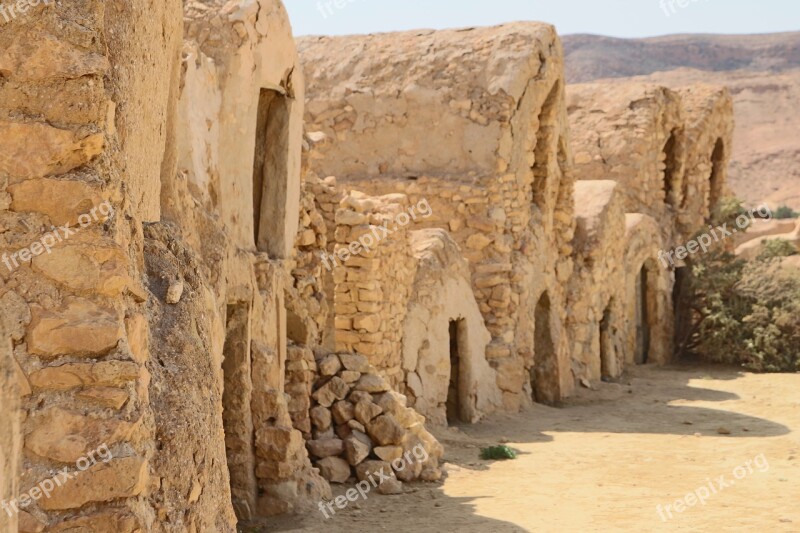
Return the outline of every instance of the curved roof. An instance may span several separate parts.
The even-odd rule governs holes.
[[[529,79],[537,73],[548,58],[553,55],[561,56],[561,46],[553,26],[534,22],[519,22],[500,26],[436,31],[428,30],[336,37],[306,37],[298,39],[298,46],[309,80],[310,98],[323,93],[329,98],[341,97],[351,92],[368,92],[391,95],[414,88],[435,89],[439,91],[459,88],[479,88],[492,95],[503,92],[515,99],[521,98]]]

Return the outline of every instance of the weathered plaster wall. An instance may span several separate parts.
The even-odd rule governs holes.
[[[439,425],[447,425],[449,413],[457,421],[476,422],[483,416],[496,410],[501,404],[501,392],[497,385],[497,375],[486,359],[486,347],[491,340],[491,335],[484,325],[482,316],[471,287],[468,264],[455,243],[446,231],[437,229],[410,232],[410,243],[417,269],[404,323],[402,349],[405,393],[409,398],[409,404],[430,422]],[[448,413],[448,398],[455,403],[455,412]],[[457,363],[453,366],[453,349],[457,350]],[[458,331],[450,330],[454,321]],[[456,332],[456,340],[450,337]]]
[[[215,180],[211,191],[233,244],[244,250],[260,249],[277,258],[290,256],[297,232],[300,192],[300,174],[305,93],[302,69],[298,68],[298,59],[287,13],[280,0],[264,0],[240,4],[218,0],[190,0],[185,5],[185,31],[187,41],[196,43],[203,55],[195,57],[194,74],[202,86],[191,89],[195,94],[212,96],[209,100],[193,99],[195,113],[202,109],[202,113],[187,119],[205,127],[202,117],[209,114],[217,119],[211,125],[218,143],[212,149],[217,159]],[[260,95],[263,89],[271,90],[285,97],[286,112],[285,131],[276,132],[272,139],[285,161],[285,178],[265,183],[263,192],[253,190],[253,162],[256,145]],[[255,240],[254,218],[245,214],[253,213],[253,194],[263,194],[261,219],[263,223]],[[195,165],[205,157],[199,145],[191,156]],[[206,181],[198,171],[200,183]]]
[[[577,225],[575,239],[575,273],[570,281],[568,306],[570,310],[567,326],[572,338],[571,351],[575,377],[591,380],[619,377],[626,361],[625,353],[627,294],[625,265],[620,259],[624,256],[626,248],[625,229],[625,217],[621,185],[614,181],[598,180],[594,181],[577,181],[575,189],[575,204]]]
[[[653,218],[641,214],[626,214],[626,238],[624,266],[626,278],[626,346],[625,350],[626,364],[643,363],[665,364],[670,361],[673,353],[673,340],[674,318],[672,295],[674,280],[673,272],[667,269],[659,259],[659,251],[665,247],[660,239],[659,225]],[[648,341],[641,347],[643,327],[646,327]],[[646,316],[642,317],[641,310],[643,300],[647,309]],[[644,351],[647,355],[646,361],[636,360]],[[646,280],[641,280],[640,275],[643,269],[647,271]],[[646,291],[643,299],[639,291]],[[641,286],[637,291],[637,283],[642,282]],[[637,317],[641,318],[638,324]]]
[[[300,166],[304,86],[285,7],[277,0],[240,4],[210,1],[186,3],[182,79],[177,108],[177,174],[165,180],[162,194],[165,216],[179,227],[192,251],[200,256],[210,308],[215,310],[208,346],[222,393],[221,403],[225,447],[234,507],[240,520],[299,510],[330,493],[327,483],[311,468],[302,435],[311,431],[308,411],[314,367],[313,352],[325,312],[318,290],[315,261],[310,252],[317,244],[316,235],[325,236],[324,220],[316,213],[312,197],[301,198]]]

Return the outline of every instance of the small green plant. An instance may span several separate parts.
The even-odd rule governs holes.
[[[796,218],[800,217],[800,213],[785,205],[784,205],[777,208],[773,215],[775,219],[789,219]]]
[[[508,460],[517,458],[517,453],[512,449],[506,445],[499,445],[481,449],[481,459],[488,460]]]

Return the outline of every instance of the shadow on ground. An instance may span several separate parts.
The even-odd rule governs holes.
[[[725,381],[740,378],[743,374],[732,368],[690,365],[664,368],[634,368],[618,382],[596,384],[595,390],[579,389],[574,396],[556,408],[534,405],[517,414],[495,414],[490,417],[487,424],[461,425],[454,428],[433,429],[436,435],[445,447],[447,467],[480,471],[487,470],[493,461],[480,460],[480,448],[505,443],[547,443],[553,440],[552,434],[560,432],[617,434],[621,433],[660,434],[739,439],[753,439],[786,435],[791,431],[783,424],[722,409],[674,404],[685,402],[721,403],[740,400],[739,395],[702,386],[705,380]],[[475,504],[480,498],[458,498],[445,495],[441,483],[406,485],[406,493],[399,496],[372,495],[365,501],[354,502],[327,520],[318,509],[298,516],[281,517],[242,531],[326,531],[339,532],[397,530],[396,525],[408,520],[409,507],[418,516],[429,518],[421,527],[417,520],[409,531],[508,532],[526,531],[517,525],[476,515]],[[511,429],[504,435],[496,435],[494,421],[512,422],[501,426]],[[343,494],[349,486],[334,487],[334,494]],[[404,505],[396,505],[401,498]]]

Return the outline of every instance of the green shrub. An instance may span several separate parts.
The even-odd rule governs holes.
[[[498,446],[489,447],[481,449],[480,458],[486,460],[496,460],[517,459],[517,453],[512,449],[506,445],[500,445]]]
[[[708,361],[741,365],[751,370],[768,372],[800,371],[800,269],[784,265],[784,258],[797,252],[789,242],[775,240],[767,243],[761,255],[752,262],[743,261],[722,248],[690,257],[688,264],[688,279],[684,279],[682,288],[686,293],[681,301],[689,303],[688,324],[677,324],[680,335],[676,336],[676,344],[683,355],[691,354]],[[715,223],[719,224],[732,220],[741,210],[734,201],[717,211]]]
[[[786,219],[799,218],[800,214],[789,207],[784,205],[777,208],[773,215],[774,219]]]
[[[762,245],[762,250],[757,259],[760,261],[766,261],[773,258],[781,258],[796,255],[797,251],[794,245],[786,240],[777,239],[766,240]]]

